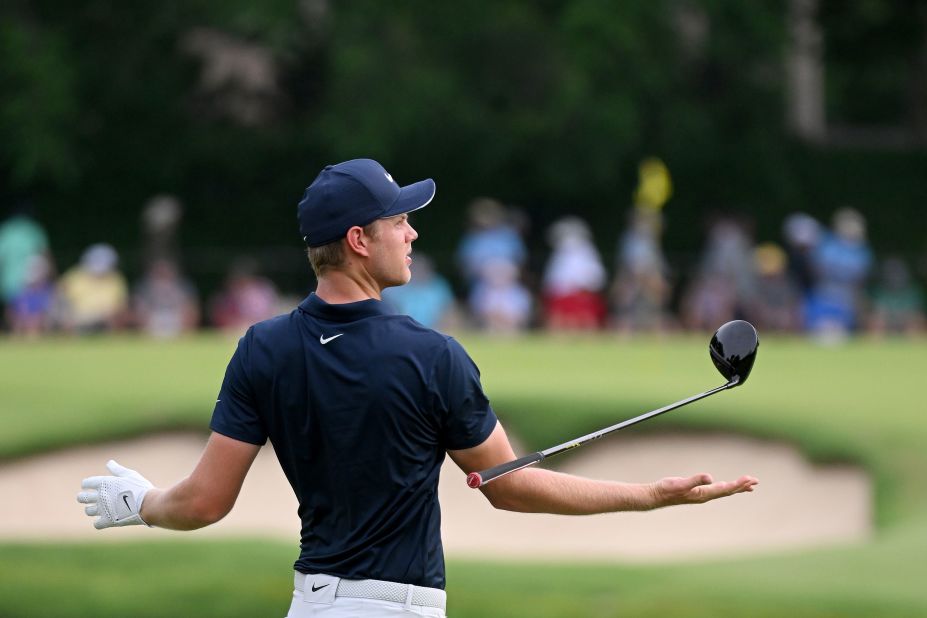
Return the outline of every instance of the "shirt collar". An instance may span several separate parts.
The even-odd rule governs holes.
[[[299,310],[319,318],[335,321],[350,321],[382,315],[388,315],[392,313],[386,304],[379,300],[371,299],[349,303],[337,304],[330,304],[326,302],[313,292],[299,304]]]

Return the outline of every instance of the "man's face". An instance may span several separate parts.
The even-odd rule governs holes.
[[[382,289],[389,287],[403,285],[409,282],[411,275],[410,266],[412,261],[410,256],[412,243],[418,236],[417,232],[411,227],[407,213],[393,217],[377,220],[374,227],[374,233],[370,247],[370,262],[369,270]]]

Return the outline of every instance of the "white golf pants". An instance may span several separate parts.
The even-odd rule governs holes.
[[[433,618],[445,618],[445,612],[442,608],[415,604],[414,586],[405,586],[389,582],[376,582],[376,580],[364,580],[372,585],[370,589],[377,589],[377,583],[392,587],[403,586],[405,601],[384,600],[380,598],[364,598],[337,595],[340,578],[320,574],[306,575],[296,572],[293,597],[287,618],[306,618],[313,617],[336,618],[348,618],[417,616]],[[418,591],[431,590],[418,588]],[[349,582],[354,585],[360,582]]]

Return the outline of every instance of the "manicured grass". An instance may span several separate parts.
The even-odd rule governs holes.
[[[596,564],[448,562],[449,613],[452,617],[571,618],[578,616],[703,617],[725,616],[798,617],[852,616],[911,616],[927,614],[927,597],[923,590],[922,554],[916,558],[903,547],[913,535],[922,549],[927,545],[927,527],[920,527],[862,547],[690,565],[634,566]],[[0,545],[0,614],[6,617],[59,616],[182,616],[221,617],[284,616],[293,580],[289,566],[296,555],[292,546],[261,541],[204,541],[192,538],[168,542],[111,544]]]
[[[185,428],[206,429],[226,364],[236,345],[236,341],[211,335],[175,341],[160,342],[128,337],[41,340],[32,342],[0,340],[0,422],[5,429],[0,435],[0,459],[55,449],[67,446],[135,435],[159,429]]]
[[[292,587],[292,551],[277,543],[249,542],[206,543],[191,538],[168,542],[147,543],[59,545],[3,545],[0,552],[0,615],[7,617],[53,616],[58,617],[113,616],[285,616]]]
[[[817,461],[849,460],[865,466],[876,476],[878,529],[872,541],[857,546],[687,565],[629,566],[575,564],[483,564],[451,562],[448,569],[452,616],[721,616],[898,616],[927,615],[927,498],[922,477],[927,469],[927,423],[920,387],[927,370],[927,341],[854,341],[839,347],[819,347],[802,340],[761,337],[760,356],[748,383],[626,431],[727,430],[792,441]],[[176,342],[157,343],[134,338],[0,342],[0,458],[169,428],[206,426],[234,341],[206,335]],[[293,550],[285,545],[261,542],[202,542],[193,535],[170,543],[77,545],[0,545],[0,616],[155,615],[282,615],[288,603]],[[703,391],[722,383],[707,356],[707,336],[623,340],[613,336],[531,337],[499,341],[469,336],[460,337],[482,370],[484,384],[499,415],[529,448],[544,448]],[[607,438],[620,444],[621,434]]]

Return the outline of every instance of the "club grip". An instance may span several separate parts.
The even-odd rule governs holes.
[[[479,472],[472,472],[467,477],[467,483],[470,488],[478,488],[502,476],[531,465],[544,459],[545,456],[540,452],[535,452],[515,460],[495,466],[489,469]]]

